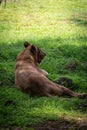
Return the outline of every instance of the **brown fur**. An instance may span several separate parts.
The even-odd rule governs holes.
[[[75,97],[84,97],[85,94],[78,94],[72,91],[65,87],[61,86],[60,85],[55,83],[51,81],[46,77],[46,73],[44,73],[44,71],[39,68],[38,64],[42,61],[46,54],[40,49],[37,47],[33,45],[31,45],[27,42],[24,43],[25,49],[25,50],[18,55],[16,60],[15,73],[15,83],[21,90],[21,91],[29,94],[33,96],[44,96],[51,97],[55,95],[61,96],[63,95],[67,95]]]

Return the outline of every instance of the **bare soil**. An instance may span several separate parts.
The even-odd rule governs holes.
[[[59,120],[61,121],[46,121],[37,125],[31,126],[30,125],[29,129],[33,128],[35,130],[78,130],[79,126],[77,124],[73,123],[71,123],[67,121]]]

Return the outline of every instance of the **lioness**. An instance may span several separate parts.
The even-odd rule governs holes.
[[[21,91],[29,94],[33,96],[44,96],[51,97],[56,95],[60,96],[65,95],[69,95],[69,96],[82,98],[87,95],[87,94],[79,94],[72,91],[65,87],[55,83],[49,80],[46,76],[47,73],[39,68],[38,64],[40,64],[43,59],[46,55],[42,50],[37,47],[33,45],[31,45],[27,42],[24,43],[25,48],[23,52],[22,52],[17,56],[15,70],[15,83],[21,90]]]

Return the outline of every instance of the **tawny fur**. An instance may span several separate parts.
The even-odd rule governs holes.
[[[46,77],[47,73],[39,68],[38,63],[39,65],[41,61],[42,61],[46,54],[40,49],[37,47],[33,45],[31,45],[27,42],[24,43],[25,48],[23,52],[22,52],[17,56],[15,68],[15,84],[19,87],[21,91],[29,94],[33,96],[44,96],[51,97],[57,95],[57,96],[68,95],[74,97],[82,97],[80,98],[84,97],[86,94],[78,94],[72,91],[67,88],[55,83],[51,81]]]

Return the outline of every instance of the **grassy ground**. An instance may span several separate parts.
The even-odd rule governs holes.
[[[8,1],[5,9],[3,6],[4,2],[0,7],[0,82],[2,83],[0,89],[0,126],[20,126],[25,127],[24,126],[32,124],[46,120],[56,120],[64,116],[70,119],[77,121],[81,119],[82,121],[87,120],[87,111],[82,112],[79,107],[84,101],[82,100],[72,98],[70,101],[66,101],[61,98],[55,97],[51,99],[45,97],[41,98],[32,98],[28,96],[30,95],[25,95],[15,88],[14,81],[14,70],[15,60],[18,53],[23,50],[23,45],[24,41],[28,41],[34,45],[38,45],[41,49],[45,51],[47,55],[41,64],[40,67],[44,69],[49,73],[48,78],[54,81],[61,77],[67,77],[72,79],[76,87],[74,90],[78,92],[87,92],[87,7],[86,9],[87,1],[85,0],[66,0],[46,0],[40,1],[42,0],[29,0],[31,1],[23,0],[12,2]],[[71,61],[75,61],[76,65],[76,69],[73,71],[64,69],[65,65],[69,64]]]

